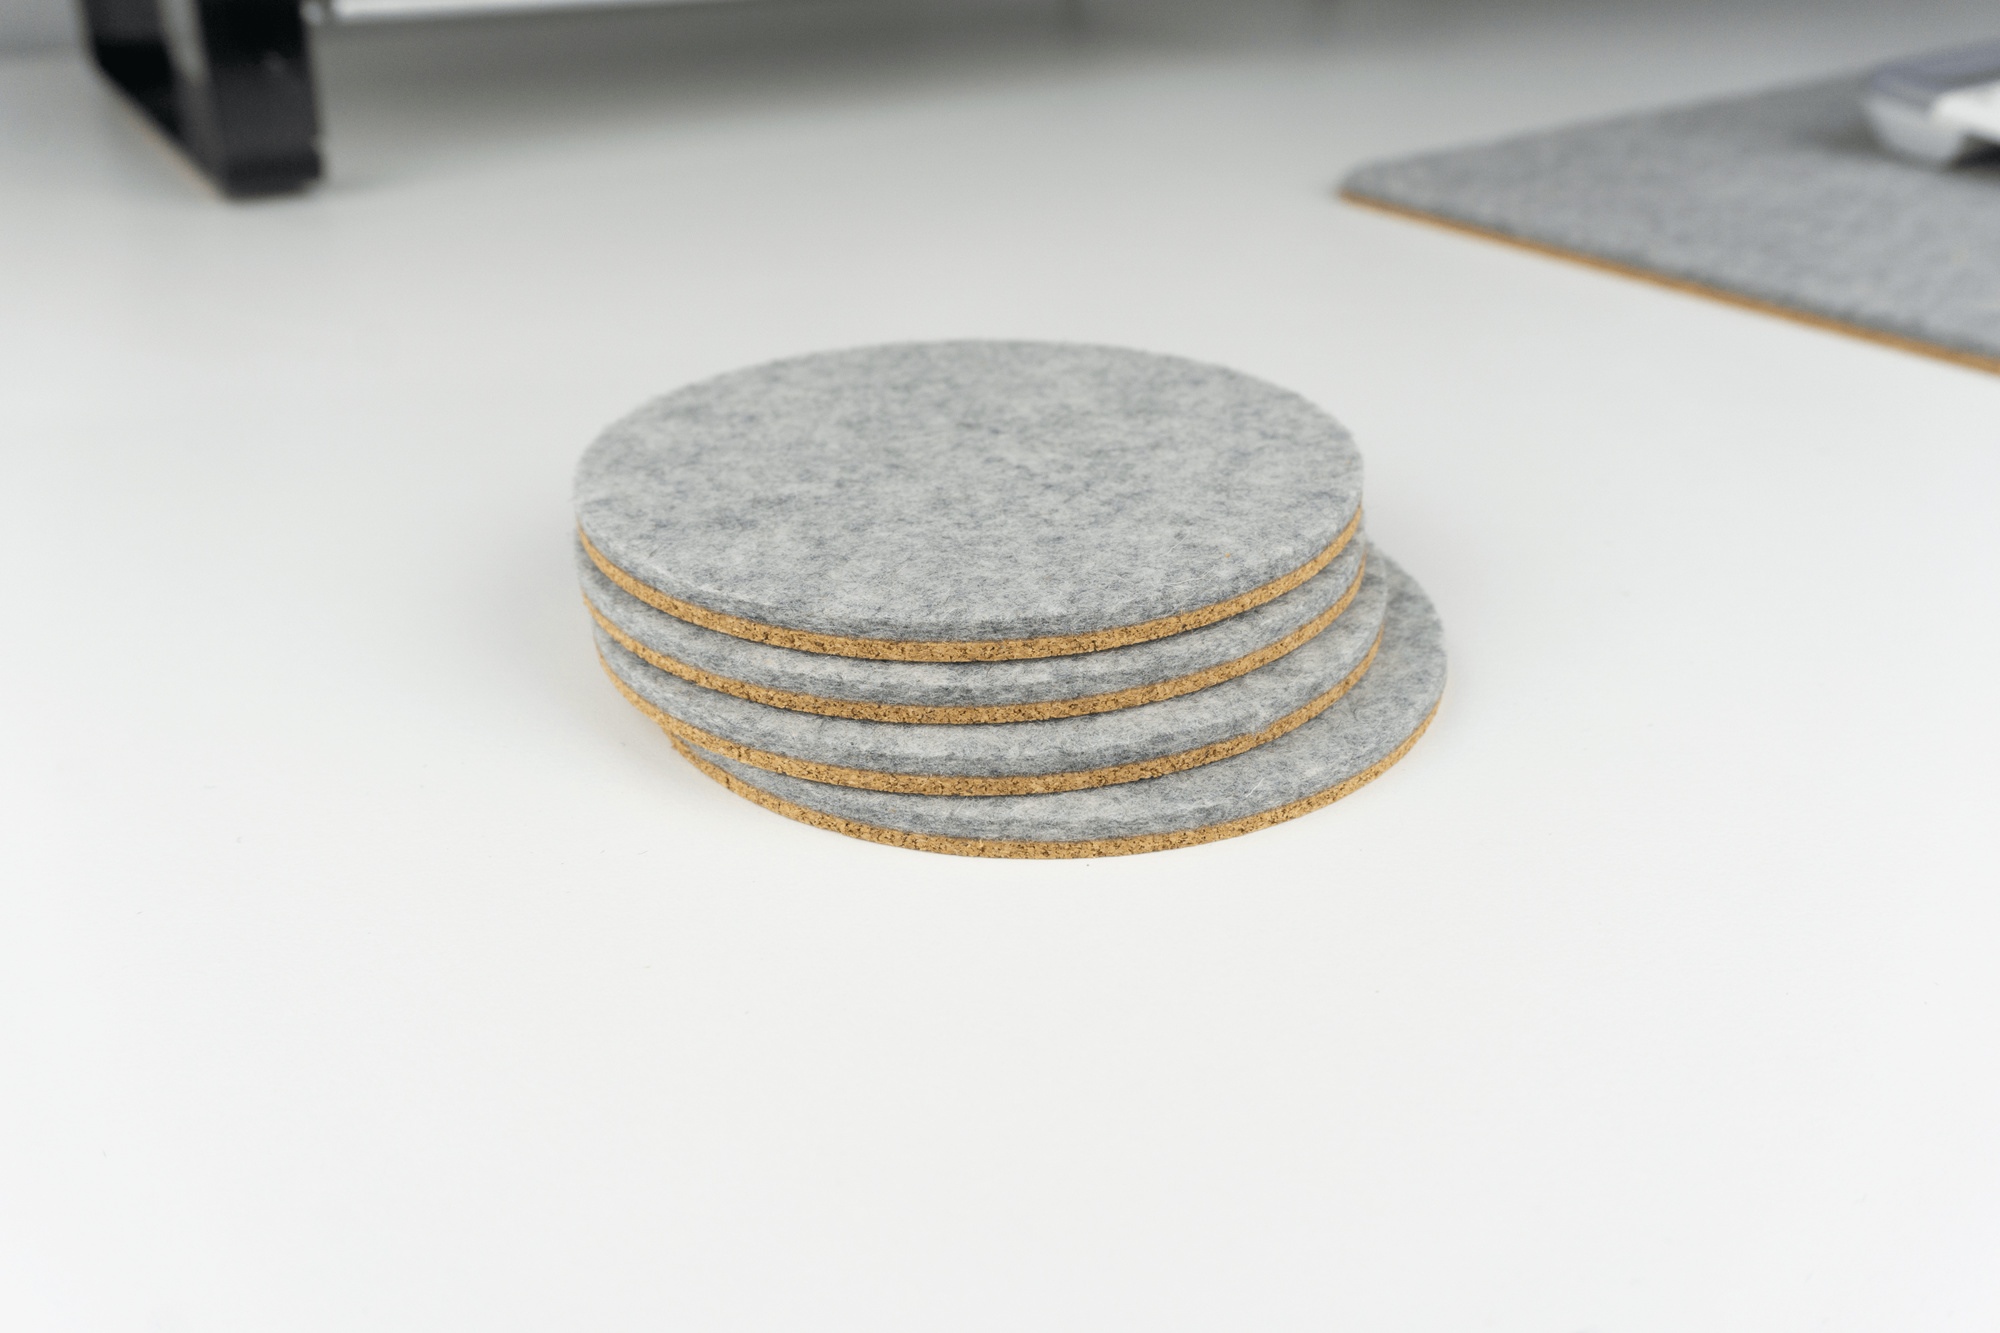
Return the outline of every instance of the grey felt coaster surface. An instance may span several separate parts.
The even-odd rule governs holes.
[[[714,689],[787,708],[874,720],[911,722],[1004,721],[1095,712],[1142,703],[1191,691],[1261,665],[1258,656],[1297,636],[1317,633],[1329,612],[1356,593],[1368,543],[1358,534],[1333,562],[1303,585],[1259,607],[1186,633],[1091,653],[1012,661],[944,663],[870,660],[794,650],[712,631],[653,608],[615,586],[585,555],[578,553],[579,576],[588,602],[597,614],[628,641],[623,645],[662,669]],[[1072,708],[1033,708],[1075,702]]]
[[[1971,165],[1942,172],[1900,160],[1875,144],[1861,110],[1862,81],[1842,79],[1676,110],[1639,115],[1362,167],[1342,187],[1351,196],[1675,281],[2000,370],[2000,165]]]
[[[858,836],[931,850],[1001,856],[1095,855],[1159,849],[1230,836],[1301,814],[1369,779],[1398,757],[1426,724],[1442,693],[1446,671],[1441,628],[1429,600],[1405,573],[1380,558],[1391,597],[1377,661],[1358,685],[1316,719],[1275,741],[1217,763],[1144,781],[1059,794],[986,797],[899,795],[835,786],[786,777],[687,746],[691,758],[741,794],[798,818]]]
[[[598,629],[598,646],[608,668],[670,730],[706,748],[717,749],[756,766],[844,784],[925,792],[1065,789],[1121,781],[1220,759],[1306,721],[1365,669],[1381,632],[1389,594],[1387,578],[1371,566],[1354,601],[1330,626],[1298,649],[1265,666],[1210,688],[1156,703],[1079,717],[996,724],[919,725],[862,721],[775,708],[700,687],[646,664]],[[1055,781],[1006,783],[998,779],[1044,779]],[[1148,766],[1140,773],[1118,771],[1133,765]]]
[[[725,375],[660,398],[608,429],[583,455],[574,493],[581,534],[616,568],[696,620],[707,612],[745,622],[712,626],[758,638],[757,626],[883,642],[956,643],[1102,634],[1191,614],[1308,573],[1359,514],[1361,459],[1343,428],[1299,396],[1230,370],[1165,356],[1101,347],[1001,342],[892,345],[808,356]],[[1150,638],[1194,626],[1165,623]]]

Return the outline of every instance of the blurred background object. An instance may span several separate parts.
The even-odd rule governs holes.
[[[244,197],[287,192],[308,185],[321,175],[314,69],[307,29],[339,23],[472,17],[507,13],[596,10],[625,6],[722,5],[732,0],[78,0],[79,36],[103,74],[133,101],[227,196]],[[59,45],[72,34],[49,0],[8,0],[20,17],[8,20],[19,45]],[[936,0],[924,8],[954,15],[1023,8],[1022,0]],[[1054,15],[1075,23],[1083,17],[1083,0],[1052,0]],[[1026,0],[1027,7],[1049,10],[1051,0]]]
[[[104,74],[229,197],[248,197],[292,191],[316,181],[322,169],[310,29],[343,24],[648,7],[724,7],[744,0],[79,0],[73,17],[58,0],[0,0],[0,49],[57,47],[80,40]],[[1006,11],[1037,11],[1074,26],[1085,17],[1084,0],[923,0],[886,7],[898,20],[959,19]],[[882,18],[885,6],[821,1],[816,7],[850,21]],[[764,4],[761,13],[802,7]]]
[[[1871,125],[1882,145],[1901,155],[1937,165],[1951,165],[1991,152],[2000,140],[2000,108],[1995,108],[1992,94],[2000,87],[2000,42],[1989,42],[1891,63],[1873,72],[1863,103]]]
[[[66,47],[74,44],[78,28],[76,12],[68,0],[4,0],[0,5],[0,53],[27,52]]]
[[[311,59],[301,9],[295,0],[80,0],[87,45],[99,69],[199,166],[226,195],[248,196],[285,192],[312,182],[321,171]]]
[[[1032,29],[1098,38],[1197,34],[1201,40],[1339,40],[1400,30],[1428,32],[1437,42],[1520,23],[1522,31],[1567,27],[1583,32],[1639,14],[1678,15],[1716,30],[1791,22],[1802,61],[1825,36],[1893,26],[1898,16],[1860,4],[1806,5],[1788,0],[1739,7],[1677,0],[1632,0],[1596,5],[1550,0],[1481,5],[1465,0],[901,0],[72,0],[0,0],[0,54],[83,47],[108,78],[228,196],[283,193],[314,182],[323,171],[319,75],[312,46],[373,28],[391,27],[430,47],[464,45],[475,64],[511,44],[513,66],[532,66],[534,45],[547,42],[552,62],[601,60],[610,67],[630,68],[635,59],[683,63],[690,48],[834,46],[919,32]],[[1963,74],[1957,57],[1895,66],[1870,106],[1883,130],[1918,155],[1962,154],[1981,141],[1931,124],[1926,80]],[[1948,10],[1971,16],[1978,6],[1945,4],[1901,15],[1914,41]],[[509,26],[498,42],[472,34],[496,23]],[[1607,76],[1608,67],[1573,72],[1584,81]]]
[[[1361,203],[1997,373],[2000,365],[2000,171],[1979,158],[1989,143],[1974,130],[1990,122],[2000,51],[1990,44],[1887,67],[1872,78],[1847,70],[1827,78],[1531,132],[1499,141],[1479,134],[1466,146],[1373,163],[1347,178],[1342,194]],[[1967,163],[1949,173],[1925,167]]]

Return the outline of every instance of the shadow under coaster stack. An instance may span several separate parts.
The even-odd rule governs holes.
[[[1360,456],[1343,428],[1300,397],[1223,368],[1119,349],[1026,343],[959,342],[888,346],[802,357],[723,376],[658,399],[607,430],[583,456],[576,483],[580,570],[602,660],[615,685],[706,775],[777,813],[860,838],[943,853],[1018,857],[1095,856],[1166,849],[1237,835],[1311,811],[1365,784],[1403,756],[1428,724],[1445,682],[1441,627],[1423,591],[1362,534]]]

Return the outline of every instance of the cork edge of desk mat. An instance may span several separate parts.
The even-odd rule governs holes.
[[[1991,374],[2000,374],[2000,359],[1858,324],[1686,278],[1533,239],[1475,223],[1390,202],[1342,187],[1337,193],[1343,201],[1389,215],[1508,246],[1808,326]]]
[[[1143,780],[1183,771],[1233,757],[1277,739],[1317,717],[1361,681],[1376,660],[1383,633],[1379,630],[1363,659],[1345,678],[1303,705],[1260,729],[1166,756],[1082,771],[990,777],[903,774],[844,767],[767,752],[719,737],[684,722],[639,696],[600,656],[600,665],[624,699],[678,743],[685,741],[757,768],[819,783],[899,794],[942,796],[1000,796],[1052,794]]]
[[[1409,753],[1435,718],[1441,700],[1393,751],[1361,772],[1316,793],[1260,813],[1220,823],[1167,833],[1063,842],[975,839],[916,833],[867,824],[804,807],[750,785],[701,758],[679,739],[669,736],[678,752],[702,773],[739,796],[789,819],[857,839],[913,850],[972,857],[1050,860],[1132,855],[1183,848],[1240,836],[1303,816],[1343,798],[1376,779]]]
[[[624,591],[652,607],[702,627],[757,642],[809,652],[866,659],[935,662],[999,661],[1073,655],[1144,642],[1203,627],[1271,601],[1306,582],[1338,556],[1360,529],[1363,514],[1359,504],[1345,527],[1324,550],[1291,572],[1221,602],[1132,625],[1078,634],[990,640],[892,640],[836,635],[777,626],[703,608],[650,587],[611,562],[578,526],[577,536],[586,554],[605,576]]]
[[[1332,606],[1304,625],[1264,647],[1227,662],[1153,684],[1059,700],[1020,704],[972,706],[887,704],[836,699],[754,684],[709,672],[642,645],[612,623],[585,595],[585,605],[596,624],[627,652],[658,669],[699,686],[769,706],[834,717],[904,724],[983,724],[1059,719],[1112,711],[1163,701],[1219,684],[1278,660],[1313,639],[1345,612],[1359,592],[1368,567],[1365,553],[1352,583]]]

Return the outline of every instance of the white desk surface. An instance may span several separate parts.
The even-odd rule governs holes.
[[[1979,32],[1977,6],[1786,23],[1714,5],[1686,15],[1535,9],[1518,19],[1297,19],[1293,37],[861,37],[835,50],[662,56],[620,27],[538,65],[536,28],[339,36],[325,44],[331,180],[305,199],[228,207],[203,192],[67,57],[0,65],[0,691],[0,1325],[17,1330],[1992,1329],[2000,1310],[2000,380],[1339,205],[1330,186],[1364,157],[1840,68]],[[1102,340],[1220,360],[1306,392],[1348,422],[1367,451],[1371,529],[1438,600],[1454,670],[1437,726],[1401,767],[1331,810],[1247,838],[1165,855],[1055,865],[953,860],[854,842],[776,818],[701,778],[599,676],[568,562],[568,470],[596,428],[650,394],[712,372],[808,348],[956,334]]]

